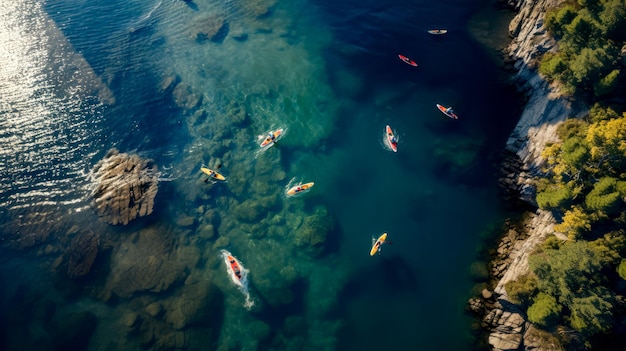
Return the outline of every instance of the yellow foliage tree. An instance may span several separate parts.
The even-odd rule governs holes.
[[[622,117],[613,119],[600,121],[589,126],[585,140],[590,147],[591,159],[601,164],[598,166],[611,166],[611,160],[626,157],[626,112]]]
[[[554,230],[567,235],[570,240],[579,240],[583,234],[591,230],[591,217],[579,206],[574,205],[570,210],[565,212],[562,222],[554,226]]]

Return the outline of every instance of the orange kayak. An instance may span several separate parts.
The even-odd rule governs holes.
[[[239,286],[243,286],[243,281],[245,278],[246,272],[243,268],[241,264],[230,252],[226,250],[221,250],[224,259],[227,266],[227,270],[230,276],[232,281]]]
[[[271,142],[275,142],[280,136],[283,132],[283,129],[281,128],[270,133],[270,136],[267,136],[260,145],[260,147],[264,147],[271,143]]]
[[[437,108],[443,113],[449,117],[453,119],[458,119],[458,116],[453,112],[451,107],[447,108],[439,104],[436,104]]]
[[[394,152],[397,152],[397,139],[396,139],[394,134],[393,131],[389,125],[386,125],[386,134],[389,145]]]

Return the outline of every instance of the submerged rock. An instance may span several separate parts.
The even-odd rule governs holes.
[[[99,235],[93,232],[88,232],[84,233],[80,233],[71,241],[69,252],[68,250],[69,259],[67,267],[67,275],[71,278],[76,278],[84,276],[88,274],[93,264],[98,253],[98,249],[100,241]]]
[[[226,34],[225,31],[227,32],[227,23],[223,17],[215,15],[212,15],[198,19],[194,22],[190,30],[190,34],[193,39],[199,42],[202,42],[207,40],[214,41],[221,41]]]
[[[158,177],[157,166],[152,164],[151,160],[145,160],[136,155],[121,153],[113,147],[106,156],[95,165],[92,171],[92,175],[97,185],[93,195],[95,208],[99,216],[106,222],[114,225],[121,224],[126,224],[137,217],[152,214],[154,201],[158,188]]]
[[[175,102],[178,107],[188,110],[192,110],[200,104],[202,100],[202,96],[194,93],[192,90],[191,86],[183,82],[181,82],[173,89],[172,94]]]
[[[119,249],[115,250],[111,258],[111,270],[106,283],[106,289],[118,296],[127,298],[138,292],[152,292],[157,293],[168,290],[172,284],[185,278],[185,271],[196,261],[187,264],[187,257],[183,257],[173,252],[174,246],[173,234],[167,232],[163,232],[157,228],[151,228],[140,231],[135,237],[127,237]]]
[[[296,245],[306,247],[312,250],[314,254],[319,254],[323,249],[326,238],[329,231],[332,230],[334,223],[332,218],[328,213],[327,209],[321,207],[317,207],[314,214],[304,219],[301,226],[297,229],[294,240]]]
[[[215,287],[209,280],[196,277],[182,287],[171,297],[163,302],[165,311],[165,321],[177,330],[183,329],[189,325],[207,323],[212,311],[211,306],[215,291]]]

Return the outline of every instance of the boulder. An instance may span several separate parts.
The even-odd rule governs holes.
[[[99,235],[90,231],[88,232],[82,232],[77,234],[72,241],[67,254],[69,258],[67,266],[67,275],[71,278],[76,278],[84,276],[88,274],[93,264],[98,253],[98,249],[100,241]]]
[[[307,247],[315,254],[319,254],[323,249],[328,232],[333,229],[334,223],[332,218],[328,213],[327,209],[322,207],[317,207],[313,215],[307,217],[303,220],[302,225],[296,230],[294,243],[297,245]]]
[[[139,316],[137,313],[131,312],[133,313],[128,313],[125,317],[124,315],[123,321],[124,325],[130,329],[133,329],[137,327],[138,323],[140,320]]]
[[[155,302],[145,307],[147,308],[145,309],[148,314],[153,317],[157,317],[162,311],[162,307],[160,303],[156,302]]]
[[[174,246],[173,235],[168,231],[161,228],[150,227],[133,236],[126,237],[118,249],[113,252],[111,258],[111,270],[104,288],[118,296],[127,298],[138,292],[152,292],[157,293],[168,290],[172,284],[187,277],[185,271],[189,269],[185,258],[173,253]]]
[[[114,225],[121,224],[125,225],[135,218],[152,214],[154,201],[158,188],[158,175],[157,166],[152,164],[152,161],[142,159],[138,156],[121,153],[113,147],[106,156],[95,165],[92,171],[92,177],[95,181],[96,187],[93,193],[94,207],[99,216],[106,222]]]
[[[190,34],[193,39],[199,42],[202,42],[207,40],[221,42],[227,33],[228,27],[224,17],[214,15],[210,15],[198,19],[193,23],[190,29]]]
[[[165,321],[171,324],[175,329],[180,330],[190,325],[197,324],[206,323],[211,312],[211,304],[215,290],[215,286],[206,278],[202,278],[198,275],[198,277],[190,276],[182,287],[175,292],[177,293],[164,301],[163,304],[165,311]]]
[[[192,91],[191,86],[183,82],[177,84],[172,93],[175,102],[178,107],[188,110],[192,110],[200,104],[202,100],[202,96],[196,94]]]

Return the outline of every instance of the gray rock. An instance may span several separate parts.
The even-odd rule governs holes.
[[[95,182],[96,187],[92,195],[94,199],[93,203],[97,213],[106,222],[114,225],[121,224],[127,225],[129,221],[141,216],[146,216],[152,213],[154,204],[154,199],[158,190],[158,175],[157,166],[150,161],[139,158],[140,156],[121,153],[113,147],[106,156],[95,165],[91,175]]]
[[[160,303],[156,302],[154,303],[149,304],[151,305],[146,306],[146,312],[152,317],[156,317],[161,313],[162,309],[162,307]]]

